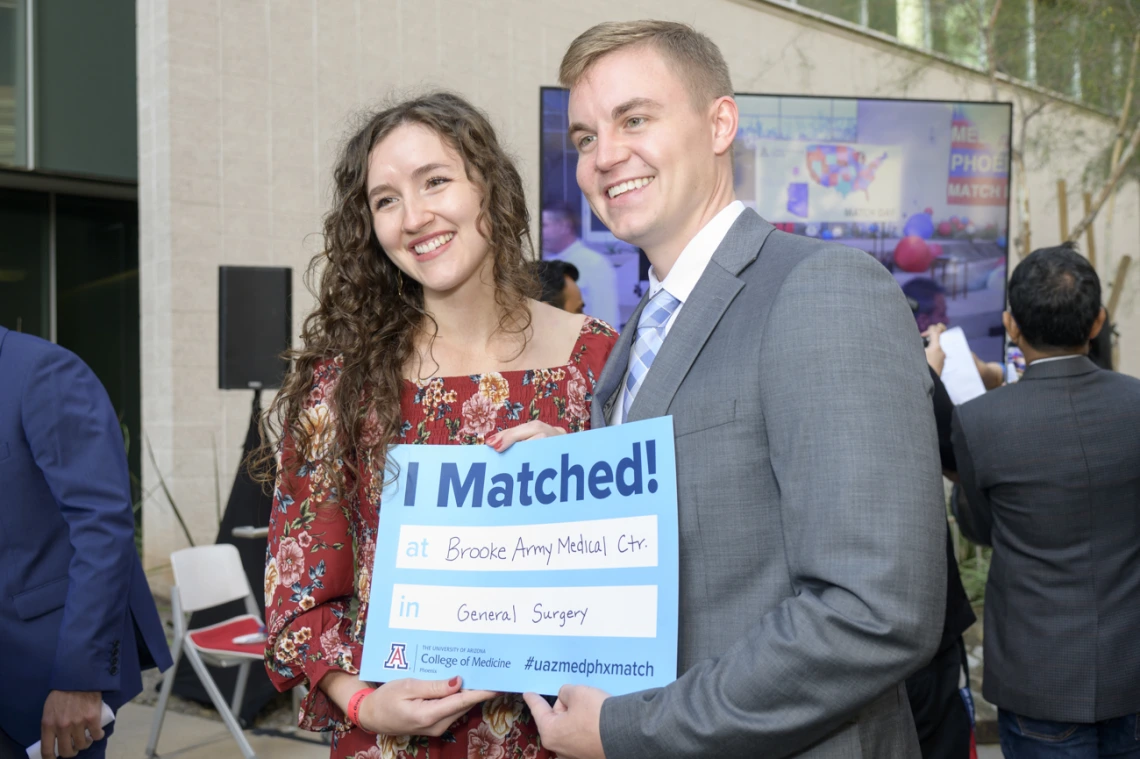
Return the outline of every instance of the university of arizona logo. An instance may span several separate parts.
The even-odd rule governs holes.
[[[405,652],[406,643],[392,643],[389,656],[383,666],[385,669],[393,669],[404,670],[408,669]]]

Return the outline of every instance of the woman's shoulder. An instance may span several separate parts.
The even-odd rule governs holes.
[[[599,342],[603,342],[616,343],[618,336],[617,330],[603,320],[587,315],[581,327],[581,335],[584,337],[589,337]]]
[[[583,370],[589,370],[595,377],[600,376],[602,370],[617,341],[618,334],[616,330],[604,321],[593,317],[587,316],[580,326],[578,340],[571,358],[571,363]]]

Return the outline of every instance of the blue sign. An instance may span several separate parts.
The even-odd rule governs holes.
[[[587,684],[617,695],[665,685],[676,679],[678,600],[678,520],[672,419],[668,417],[516,444],[502,455],[485,446],[396,445],[388,452],[400,475],[383,492],[361,674],[365,681],[384,682],[398,678],[443,679],[461,675],[466,688],[553,694],[565,683]]]

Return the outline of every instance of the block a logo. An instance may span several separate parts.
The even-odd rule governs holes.
[[[406,643],[392,643],[389,656],[383,666],[387,669],[408,670],[408,666],[405,653]]]

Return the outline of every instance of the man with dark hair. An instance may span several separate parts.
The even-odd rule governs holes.
[[[579,273],[577,284],[581,291],[582,299],[590,304],[589,314],[608,323],[616,329],[620,328],[617,275],[610,261],[602,254],[586,246],[580,238],[578,213],[564,202],[545,205],[542,211],[542,238],[543,257],[548,260],[557,261],[574,266]]]
[[[959,501],[959,523],[968,538],[994,548],[986,595],[984,697],[998,707],[1002,748],[1006,759],[1049,757],[1140,757],[1140,601],[1140,380],[1099,368],[1088,359],[1089,342],[1098,336],[1106,320],[1097,272],[1069,245],[1035,251],[1016,267],[1009,285],[1009,311],[1004,314],[1005,329],[1024,354],[1028,365],[1020,381],[974,399],[956,409],[953,440],[965,502]]]
[[[902,288],[905,295],[913,302],[915,318],[920,331],[924,332],[932,326],[949,323],[945,293],[945,289],[932,279],[924,277],[917,277],[907,282]]]
[[[540,300],[570,313],[584,313],[584,300],[578,284],[579,272],[575,266],[561,261],[539,261],[535,264],[537,277],[542,288]]]

